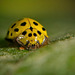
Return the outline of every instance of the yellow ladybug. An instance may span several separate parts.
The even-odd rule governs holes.
[[[32,19],[28,18],[24,18],[24,19],[18,21],[11,25],[10,28],[9,28],[5,39],[8,41],[16,43],[19,43],[17,44],[21,46],[20,49],[28,49],[29,50],[36,49],[47,44],[48,44],[48,37],[46,29],[38,22]]]

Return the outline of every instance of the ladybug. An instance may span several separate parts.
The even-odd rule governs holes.
[[[25,18],[21,20],[19,20],[11,25],[9,28],[5,39],[8,41],[13,42],[15,43],[13,44],[17,43],[20,47],[20,49],[28,49],[29,50],[36,49],[48,44],[48,37],[46,29],[38,22],[30,18]]]

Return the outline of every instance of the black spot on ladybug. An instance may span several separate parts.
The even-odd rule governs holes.
[[[13,24],[11,28],[13,28],[16,24],[17,23]]]
[[[7,35],[9,35],[9,31],[8,30]]]
[[[22,34],[22,35],[26,35],[27,32],[25,30]]]
[[[12,37],[12,32],[11,35]]]
[[[38,24],[39,23],[33,22],[33,24],[37,26]]]
[[[34,28],[30,27],[30,30],[33,31],[33,29]]]
[[[41,32],[39,31],[36,32],[40,35],[41,35]]]
[[[42,30],[45,31],[46,30],[43,26]]]
[[[26,22],[24,22],[20,24],[22,25],[20,26],[25,26],[26,24]]]
[[[38,35],[35,33],[32,34],[36,37]]]
[[[17,28],[15,28],[14,31],[17,32],[20,30]]]
[[[29,33],[28,36],[31,37],[32,35],[32,33]]]

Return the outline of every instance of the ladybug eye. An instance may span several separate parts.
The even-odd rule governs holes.
[[[37,26],[38,24],[39,23],[33,22],[33,24]]]
[[[13,24],[11,28],[13,28],[16,24],[17,23]]]
[[[39,31],[36,32],[40,35],[41,35],[41,32]]]
[[[26,35],[27,32],[25,30],[22,34],[22,35]]]
[[[26,22],[24,22],[20,24],[22,25],[20,26],[25,26],[26,24]]]
[[[32,44],[32,47],[36,46],[34,45],[36,44]]]
[[[31,37],[32,35],[32,33],[29,33],[28,36]]]
[[[44,31],[47,29],[43,28],[41,29]]]
[[[17,32],[20,30],[17,28],[15,28],[14,31]]]

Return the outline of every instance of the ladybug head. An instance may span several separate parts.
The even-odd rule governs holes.
[[[29,40],[28,42],[27,40],[26,46],[25,44],[26,49],[30,50],[39,48],[40,46],[40,44],[38,40],[37,41],[33,40]]]

